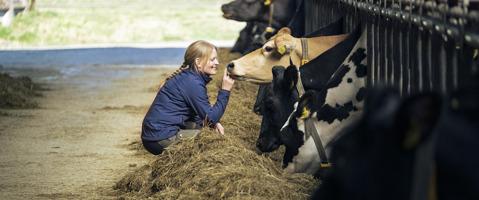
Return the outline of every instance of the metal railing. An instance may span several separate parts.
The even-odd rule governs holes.
[[[309,33],[342,17],[344,21],[344,31],[349,32],[358,25],[367,30],[368,60],[368,86],[383,84],[389,85],[398,89],[403,96],[422,91],[434,91],[447,93],[461,86],[463,82],[478,72],[479,26],[479,3],[459,0],[456,5],[450,5],[447,0],[432,1],[420,0],[305,0],[305,32]]]

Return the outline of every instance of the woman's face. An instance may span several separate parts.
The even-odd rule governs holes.
[[[216,49],[213,48],[213,50],[211,56],[207,61],[206,64],[202,65],[197,69],[207,75],[213,75],[217,73],[217,66],[219,63],[219,61],[217,59],[217,53]]]

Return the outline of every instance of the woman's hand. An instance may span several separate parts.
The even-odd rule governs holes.
[[[225,69],[224,72],[222,83],[222,89],[225,90],[230,91],[232,88],[234,84],[235,80],[228,75],[227,73],[227,69]]]
[[[220,123],[216,123],[215,128],[215,130],[219,132],[220,134],[224,135],[224,128],[223,127]]]

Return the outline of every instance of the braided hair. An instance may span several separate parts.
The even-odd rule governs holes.
[[[180,68],[178,69],[173,73],[169,76],[160,84],[159,89],[161,89],[166,82],[181,72],[188,67],[192,69],[197,73],[199,73],[198,66],[196,62],[197,57],[198,58],[200,63],[204,65],[206,64],[208,60],[211,56],[213,49],[217,49],[217,47],[212,44],[207,42],[203,40],[198,40],[189,45],[185,53],[184,57],[184,61]]]

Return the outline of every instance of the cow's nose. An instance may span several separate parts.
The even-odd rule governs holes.
[[[261,150],[262,148],[261,142],[258,140],[256,143],[257,148]]]
[[[232,62],[230,63],[229,63],[227,67],[230,68],[234,68],[234,63]]]

